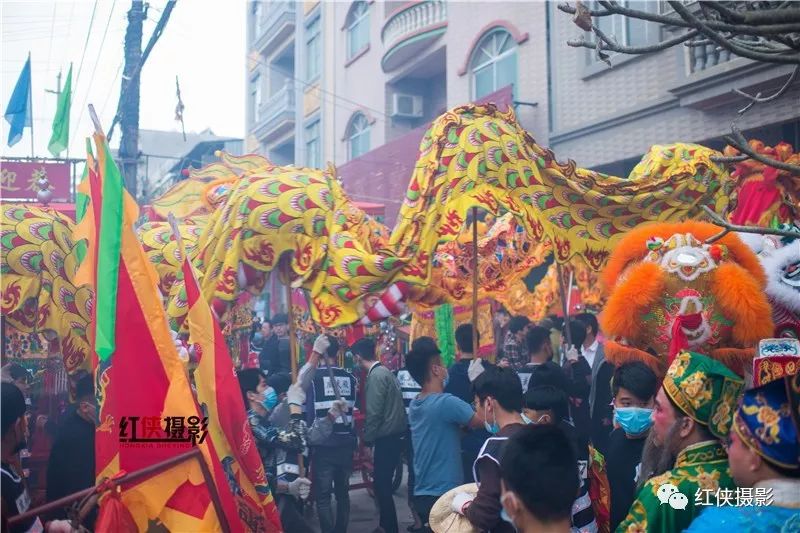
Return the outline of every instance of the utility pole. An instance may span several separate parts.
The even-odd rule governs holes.
[[[131,8],[128,13],[128,24],[125,37],[124,49],[125,59],[121,85],[120,120],[121,135],[119,153],[125,187],[135,199],[138,193],[137,182],[139,111],[140,89],[140,79],[139,72],[141,67],[142,53],[143,22],[146,17],[146,9],[143,0],[132,0]]]
[[[57,75],[57,90],[45,89],[45,92],[49,93],[54,94],[58,97],[59,97],[62,91],[61,88],[61,84],[62,73],[61,69]]]

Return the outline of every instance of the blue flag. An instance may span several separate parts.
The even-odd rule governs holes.
[[[10,126],[8,141],[8,146],[12,146],[20,141],[25,127],[31,127],[32,123],[31,96],[31,62],[29,56],[17,82],[4,115],[6,120]]]

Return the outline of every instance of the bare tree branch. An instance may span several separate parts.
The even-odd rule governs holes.
[[[577,11],[576,7],[573,7],[568,3],[557,4],[558,9],[565,13],[575,15]],[[596,17],[609,16],[615,14],[611,12],[606,10],[597,10],[587,9],[590,16]]]
[[[732,164],[742,162],[750,158],[749,156],[745,155],[741,155],[737,156],[711,156],[710,159],[713,162],[719,164]]]
[[[752,149],[738,127],[735,120],[731,127],[733,133],[732,136],[723,136],[724,140],[730,145],[742,153],[747,155],[751,158],[772,167],[789,172],[790,174],[800,176],[800,166],[790,164],[770,158],[759,153]]]
[[[800,64],[800,54],[784,55],[772,55],[755,52],[734,44],[712,29],[707,24],[700,20],[695,16],[678,1],[670,0],[669,3],[678,14],[718,45],[729,50],[737,55],[757,61],[769,63],[794,64]]]
[[[667,49],[690,39],[699,34],[699,30],[692,30],[680,36],[651,45],[638,47],[620,45],[606,35],[593,24],[595,32],[601,40],[597,42],[587,41],[583,38],[576,40],[567,41],[567,44],[572,47],[583,47],[591,49],[595,49],[600,41],[604,43],[601,49],[624,54],[647,54]]]
[[[775,13],[769,21],[762,21],[756,24],[731,24],[719,21],[711,20],[703,21],[707,26],[714,30],[739,34],[760,35],[786,34],[800,31],[799,27],[793,13],[786,18],[781,15],[790,10],[786,9],[781,10],[773,9]],[[664,25],[689,28],[697,27],[682,16],[676,17],[628,8],[613,1],[601,0],[599,2],[606,10],[607,14],[617,14],[637,19],[660,23]],[[574,13],[574,8],[570,8],[564,12]]]
[[[711,9],[717,11],[723,19],[730,22],[741,23],[745,22],[745,16],[741,13],[729,9],[719,2],[703,1],[699,2],[702,7]]]
[[[775,235],[792,238],[800,238],[800,232],[763,227],[753,226],[747,226],[732,224],[726,221],[715,212],[707,206],[702,206],[702,208],[710,219],[712,223],[725,229],[723,231],[705,240],[705,244],[711,244],[719,240],[732,231],[736,232],[757,234],[766,235]]]
[[[748,99],[755,103],[763,103],[773,101],[783,95],[797,78],[800,73],[800,66],[797,66],[792,72],[787,80],[781,88],[777,92],[770,96],[766,97],[762,97],[760,92],[753,96],[739,89],[734,88],[733,90],[735,93]]]

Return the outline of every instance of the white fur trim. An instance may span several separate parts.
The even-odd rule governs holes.
[[[790,244],[776,251],[772,255],[765,257],[761,256],[761,262],[767,276],[767,283],[766,292],[769,297],[788,309],[795,312],[800,312],[800,292],[781,281],[781,274],[785,266],[795,261],[800,261],[800,241],[795,241]]]

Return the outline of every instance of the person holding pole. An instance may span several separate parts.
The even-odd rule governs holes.
[[[296,531],[300,533],[310,533],[314,530],[306,521],[298,509],[296,499],[305,499],[309,496],[311,483],[306,477],[302,476],[296,461],[292,459],[306,450],[306,427],[302,418],[293,418],[287,428],[274,427],[269,421],[269,415],[279,403],[274,375],[271,386],[259,369],[244,369],[239,371],[238,378],[244,401],[248,409],[248,419],[254,439],[266,471],[271,490],[274,495],[283,526],[288,531]]]
[[[353,410],[356,398],[357,384],[356,378],[350,373],[335,365],[339,347],[338,342],[333,336],[321,335],[314,342],[313,357],[323,359],[318,369],[311,361],[298,371],[298,382],[308,387],[311,394],[305,407],[310,421],[330,416],[334,410],[335,418],[330,436],[321,442],[312,442],[312,476],[321,533],[345,533],[348,529],[350,505],[349,498],[349,480],[353,467],[353,455],[357,440],[353,425]],[[336,498],[336,511],[334,516],[331,499],[334,494]]]

